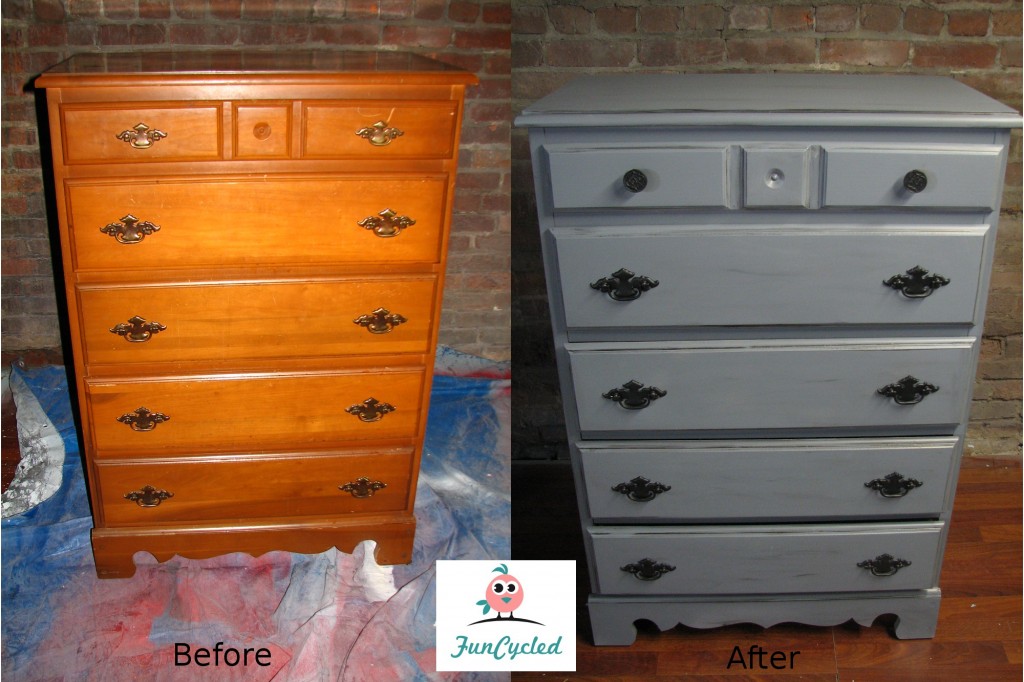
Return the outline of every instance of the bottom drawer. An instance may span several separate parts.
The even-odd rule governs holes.
[[[666,594],[753,594],[868,591],[922,589],[936,586],[942,522],[927,523],[867,524],[820,526],[758,526],[676,527],[588,528],[597,575],[597,594],[661,595]],[[900,566],[884,560],[883,555],[910,563]],[[657,565],[673,567],[657,576]],[[872,560],[875,568],[857,565]]]
[[[371,453],[294,456],[265,456],[97,462],[98,484],[105,524],[119,526],[209,520],[241,520],[259,518],[305,516],[335,516],[358,513],[405,510],[408,503],[413,454],[410,448]],[[152,493],[137,500],[126,499],[125,495],[145,492],[145,486],[172,494],[164,499]],[[384,488],[359,484],[360,477],[385,484]],[[338,488],[349,483],[353,484],[349,492]]]

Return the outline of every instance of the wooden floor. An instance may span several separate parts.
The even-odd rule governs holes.
[[[962,467],[951,529],[940,582],[943,593],[937,636],[933,639],[900,641],[892,638],[887,617],[879,618],[870,629],[851,624],[823,628],[784,623],[767,629],[742,625],[704,631],[681,627],[660,634],[653,626],[640,632],[635,644],[628,647],[593,647],[584,603],[589,589],[568,464],[515,462],[513,466],[513,559],[576,559],[578,568],[577,673],[513,673],[513,681],[603,680],[621,682],[744,680],[774,679],[857,682],[1019,682],[1022,678],[1022,479],[1020,461],[1002,458],[969,458]],[[745,650],[756,644],[768,651],[799,651],[792,670],[744,670],[735,665],[726,669],[735,646]]]

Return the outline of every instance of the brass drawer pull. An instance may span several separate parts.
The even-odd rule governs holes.
[[[935,289],[950,284],[950,279],[937,274],[929,274],[927,270],[919,266],[915,266],[902,274],[895,275],[884,281],[884,285],[901,292],[907,298],[923,298],[929,296]]]
[[[389,144],[397,137],[404,135],[403,131],[393,127],[389,127],[387,121],[378,121],[371,126],[358,129],[355,134],[364,139],[366,139],[374,146],[385,146]]]
[[[356,416],[363,422],[373,422],[380,421],[387,414],[397,410],[392,404],[379,402],[374,398],[370,397],[361,403],[352,405],[345,411]]]
[[[634,379],[624,384],[619,388],[615,388],[601,395],[605,398],[617,402],[622,408],[630,410],[637,410],[645,408],[653,401],[667,395],[666,391],[653,386],[647,387],[642,383]]]
[[[159,423],[166,422],[171,418],[168,415],[157,412],[150,412],[146,407],[139,407],[134,412],[124,414],[117,418],[117,421],[128,425],[135,431],[153,431]]]
[[[892,398],[898,405],[913,405],[921,402],[925,396],[937,392],[940,388],[931,384],[919,381],[914,377],[909,375],[896,382],[877,389],[877,393]]]
[[[357,222],[358,225],[368,230],[373,230],[374,234],[379,237],[384,238],[394,237],[400,234],[402,230],[415,224],[415,220],[407,216],[401,216],[388,207],[376,216],[369,216]]]
[[[364,327],[372,334],[383,334],[391,332],[395,326],[399,325],[408,321],[405,317],[397,313],[391,313],[385,308],[381,307],[376,309],[369,314],[365,314],[353,320],[354,324]]]
[[[152,146],[156,142],[167,137],[167,133],[156,129],[151,129],[145,124],[140,122],[131,129],[123,131],[115,136],[118,139],[128,143],[135,149],[146,149]]]
[[[125,323],[121,323],[110,329],[111,333],[124,337],[126,341],[136,343],[149,341],[153,334],[166,330],[166,326],[156,321],[148,322],[143,318],[139,316],[134,316]]]
[[[372,481],[365,477],[360,477],[353,482],[349,482],[338,487],[341,491],[348,492],[355,498],[363,498],[372,497],[378,491],[387,487],[386,483],[374,480]]]
[[[639,475],[627,483],[620,483],[612,487],[611,490],[625,495],[632,501],[643,502],[653,500],[657,495],[671,490],[671,486],[667,486],[658,482],[652,482],[648,479]]]
[[[880,478],[864,483],[864,486],[876,491],[883,497],[892,498],[903,497],[911,490],[915,488],[921,487],[924,483],[912,478],[904,478],[899,472],[894,472],[882,478]]]
[[[884,577],[895,575],[899,569],[911,565],[910,561],[896,558],[889,554],[882,554],[873,559],[862,561],[857,564],[858,567],[868,570],[875,576]]]
[[[161,502],[173,496],[173,493],[163,490],[159,490],[150,485],[146,485],[139,491],[134,491],[124,494],[124,499],[135,502],[141,507],[154,507],[159,506]]]
[[[604,277],[590,284],[591,288],[607,294],[612,299],[618,301],[630,301],[639,298],[642,293],[658,286],[660,282],[642,275],[638,276],[633,272],[625,268],[621,268],[608,277]]]
[[[657,562],[648,558],[644,558],[637,562],[621,567],[621,570],[630,573],[639,580],[648,581],[658,580],[663,574],[676,570],[675,566]]]
[[[133,215],[129,214],[121,218],[121,222],[111,223],[100,229],[100,231],[113,237],[120,243],[125,244],[133,244],[141,242],[146,236],[160,230],[160,227],[148,221],[141,221]]]

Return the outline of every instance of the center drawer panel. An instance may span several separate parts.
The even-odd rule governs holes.
[[[568,228],[553,230],[558,253],[560,282],[568,328],[617,328],[736,325],[970,323],[974,318],[988,226],[906,229],[857,226],[838,226],[826,230],[773,228],[769,229],[696,228],[654,232],[600,231]],[[633,277],[614,276],[624,269],[657,284],[643,291]],[[915,276],[933,285],[919,285],[908,271],[918,266],[929,272]],[[633,291],[637,298],[625,299]]]
[[[686,432],[727,430],[929,426],[931,435],[951,434],[962,415],[970,380],[973,338],[924,340],[837,340],[829,342],[780,341],[656,344],[636,344],[637,349],[595,344],[574,344],[568,353],[576,402],[583,438],[620,437],[625,438],[686,437]],[[910,377],[909,386],[927,384],[937,391],[920,386],[920,402],[902,405],[878,391]],[[639,405],[649,399],[647,406],[625,409],[622,404]],[[651,394],[652,387],[665,395]],[[905,401],[915,398],[897,394]]]
[[[338,355],[427,352],[432,326],[432,309],[436,281],[433,276],[416,277],[385,277],[312,281],[234,282],[78,287],[86,355],[90,364],[110,364],[270,358],[286,355],[293,357],[322,357]],[[147,334],[146,325],[160,324],[165,328]],[[300,321],[295,319],[295,310],[307,311]],[[144,323],[128,323],[137,316],[145,319]]]
[[[338,447],[346,442],[416,437],[418,432],[424,376],[423,369],[390,371],[378,368],[362,371],[307,374],[203,376],[131,381],[86,381],[88,417],[98,460],[114,457],[163,457],[177,454],[270,451]],[[365,409],[366,422],[359,414],[347,412],[350,407],[357,408],[370,398],[394,408],[390,413]],[[166,422],[148,415],[165,414]]]
[[[638,447],[620,443],[581,443],[579,448],[590,516],[597,523],[659,523],[758,522],[806,520],[896,519],[902,517],[937,518],[943,508],[949,476],[958,438],[935,439],[911,438],[885,440],[859,439],[837,440],[819,439],[768,441],[740,441],[718,444],[707,441],[653,443]]]
[[[411,451],[384,451],[349,455],[269,456],[148,461],[110,461],[97,464],[104,519],[107,526],[143,525],[155,523],[321,515],[330,516],[401,510],[407,507],[412,457]],[[144,506],[124,496],[136,492],[145,494],[144,486],[151,486],[157,492],[141,502],[156,506]],[[350,483],[354,484],[349,493],[338,488]],[[387,486],[374,490],[374,482]],[[158,491],[170,493],[171,497],[157,495]],[[357,498],[353,493],[367,495]]]
[[[67,192],[75,266],[77,270],[284,264],[414,262],[439,262],[448,179],[443,176],[422,177],[390,174],[382,176],[236,178],[215,180],[183,180],[151,181],[128,179],[117,183],[67,182]],[[160,229],[143,232],[144,221]]]
[[[650,594],[747,594],[841,592],[917,589],[933,587],[942,522],[871,525],[758,527],[750,526],[663,529],[652,527],[586,529],[593,547],[599,594]],[[873,575],[870,568],[859,567],[859,562],[874,561],[884,553],[910,563],[890,575]],[[654,579],[641,580],[624,568],[645,560],[675,568]],[[879,564],[875,571],[886,573],[885,567]]]

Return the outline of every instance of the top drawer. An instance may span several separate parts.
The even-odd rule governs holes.
[[[164,102],[149,104],[118,104],[110,107],[99,104],[76,105],[66,104],[62,108],[65,162],[69,164],[115,161],[133,162],[215,160],[222,157],[221,144],[221,104],[211,102],[197,102],[183,103]]]
[[[452,155],[457,109],[457,103],[452,101],[407,101],[403,102],[371,101],[318,101],[303,103],[303,157],[308,158],[379,158],[384,159],[447,158]]]

